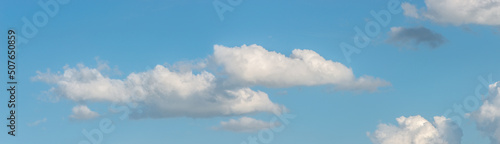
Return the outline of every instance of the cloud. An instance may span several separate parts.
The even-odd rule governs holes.
[[[468,24],[472,24],[487,25],[496,26],[500,25],[500,0],[425,0],[426,9],[422,9],[417,15],[415,6],[407,3],[403,3],[402,6],[405,15],[410,17],[428,19],[439,23],[459,25]]]
[[[163,66],[157,65],[154,69],[138,73],[131,73],[124,79],[112,79],[101,74],[99,70],[94,68],[89,68],[81,64],[75,68],[65,67],[64,73],[44,73],[38,72],[38,76],[34,77],[35,80],[40,80],[54,85],[50,92],[56,95],[78,102],[100,102],[98,101],[121,103],[121,104],[130,103],[137,104],[139,108],[144,109],[144,113],[133,115],[137,118],[149,117],[153,118],[172,117],[204,117],[225,116],[245,114],[259,112],[280,112],[286,109],[282,106],[274,103],[270,101],[266,93],[259,91],[254,91],[249,88],[227,89],[218,87],[215,81],[215,76],[208,72],[204,71],[198,74],[194,74],[191,72],[174,72]]]
[[[84,101],[88,100],[95,101],[113,101],[124,102],[130,100],[130,94],[125,91],[126,89],[125,84],[123,81],[115,79],[111,79],[108,77],[103,75],[98,68],[91,69],[87,67],[82,64],[78,64],[76,68],[71,68],[68,66],[64,66],[64,73],[59,73],[54,74],[49,71],[46,73],[36,72],[39,74],[32,79],[43,81],[50,84],[56,84],[56,87],[50,90],[55,94],[69,99],[75,101]]]
[[[496,144],[500,143],[500,82],[496,82],[496,83],[490,85],[489,88],[489,96],[484,100],[483,104],[478,110],[471,113],[470,112],[470,116],[476,123],[477,129],[479,130],[490,138],[492,144]]]
[[[335,85],[337,89],[346,90],[365,90],[374,91],[378,88],[390,85],[390,83],[380,79],[367,76],[356,78],[351,69],[340,63],[325,59],[317,53],[311,50],[305,50],[295,49],[289,57],[279,53],[267,50],[260,46],[255,45],[236,47],[231,48],[215,44],[214,49],[213,61],[218,65],[222,66],[225,72],[229,77],[229,85],[239,84],[256,85],[261,85],[269,87],[286,87],[303,85],[308,86],[330,84]]]
[[[420,44],[424,44],[427,45],[432,48],[436,48],[440,46],[446,42],[446,39],[440,34],[434,32],[424,27],[407,28],[401,27],[392,27],[390,33],[389,31],[389,36],[388,40],[386,40],[387,43],[392,44],[399,47],[403,47],[412,48],[416,49]]]
[[[47,121],[47,118],[43,118],[43,119],[35,121],[36,122],[28,123],[28,126],[36,126]]]
[[[418,115],[417,116],[403,117],[397,118],[398,126],[393,125],[389,124],[380,124],[377,130],[373,134],[367,133],[373,143],[378,144],[461,144],[462,130],[451,120],[441,116],[434,117],[434,122],[432,123]]]
[[[250,133],[257,132],[260,130],[266,129],[267,128],[271,128],[276,126],[280,126],[280,123],[271,123],[262,121],[247,117],[241,117],[240,119],[234,120],[236,119],[231,119],[228,121],[224,121],[220,122],[220,126],[214,128],[214,129],[219,130],[223,130],[235,132],[239,132]]]
[[[48,92],[52,97],[69,99],[77,103],[108,102],[124,105],[133,105],[134,112],[130,114],[131,118],[156,118],[187,117],[196,118],[205,117],[234,116],[255,113],[279,113],[287,111],[285,106],[271,102],[267,93],[260,91],[253,91],[250,86],[285,87],[304,85],[308,86],[329,84],[334,85],[336,89],[358,91],[363,90],[376,91],[378,87],[390,85],[390,83],[370,76],[354,77],[352,70],[340,63],[325,59],[312,50],[294,50],[290,58],[275,52],[268,51],[257,45],[246,46],[231,48],[215,45],[213,56],[203,61],[179,62],[169,67],[158,65],[153,69],[141,72],[131,73],[123,79],[114,79],[102,73],[109,70],[107,63],[98,61],[98,68],[90,68],[80,63],[75,67],[65,66],[63,72],[39,72],[31,79],[49,84],[53,86]],[[214,66],[217,76],[206,70]]]
[[[79,105],[74,107],[73,107],[72,111],[73,113],[74,114],[70,115],[70,118],[78,120],[86,120],[95,118],[99,116],[100,115],[96,112],[92,111],[85,105]]]
[[[413,5],[410,4],[406,2],[401,5],[404,11],[404,15],[407,16],[415,18],[420,18],[420,16],[419,16],[417,8]]]

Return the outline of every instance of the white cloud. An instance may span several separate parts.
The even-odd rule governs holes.
[[[340,63],[325,59],[315,52],[310,50],[294,50],[290,58],[275,52],[270,52],[259,46],[255,45],[232,48],[215,45],[214,54],[210,60],[201,61],[191,64],[193,62],[176,63],[169,68],[159,64],[152,70],[130,74],[123,79],[113,79],[101,72],[110,70],[105,61],[98,62],[98,68],[89,68],[80,63],[75,67],[65,66],[63,72],[40,72],[32,79],[45,82],[53,86],[48,93],[57,98],[65,98],[79,103],[96,102],[109,102],[121,104],[132,104],[135,111],[131,114],[132,118],[203,117],[231,116],[262,112],[275,113],[280,113],[287,110],[284,106],[272,102],[266,93],[249,89],[253,86],[283,87],[287,86],[333,84],[336,89],[357,91],[362,90],[376,91],[378,87],[389,85],[386,81],[369,76],[355,77],[350,69]],[[217,76],[203,69],[210,66],[224,69]],[[193,69],[200,72],[193,73]]]
[[[417,8],[413,5],[406,2],[405,2],[401,5],[404,11],[404,15],[407,16],[415,18],[420,18],[420,16],[419,16]]]
[[[372,134],[368,133],[368,135],[371,139],[373,143],[378,144],[461,144],[462,130],[451,120],[441,116],[436,116],[433,123],[418,115],[418,116],[403,117],[397,118],[398,126],[393,125],[389,124],[380,124],[377,130]]]
[[[58,86],[51,90],[56,94],[67,98],[74,101],[84,101],[88,100],[95,101],[117,101],[122,102],[130,100],[130,93],[127,93],[124,81],[114,79],[110,79],[109,77],[102,75],[98,69],[92,69],[85,66],[81,64],[77,64],[77,68],[71,68],[68,66],[64,66],[64,73],[51,74],[49,70],[47,73],[36,72],[39,74],[33,79],[43,81],[49,83],[55,84]]]
[[[36,122],[28,123],[28,126],[36,126],[47,121],[47,118],[43,118],[43,119],[35,121]]]
[[[258,112],[280,112],[286,109],[282,106],[271,102],[266,93],[259,91],[254,91],[249,88],[225,89],[218,86],[215,81],[215,76],[208,72],[204,71],[199,74],[194,74],[191,72],[177,72],[171,71],[163,66],[157,65],[153,70],[137,73],[132,73],[125,79],[112,79],[101,74],[99,70],[94,68],[89,68],[83,65],[79,64],[77,68],[73,68],[65,67],[64,73],[40,73],[33,79],[43,81],[54,85],[50,92],[60,97],[64,97],[77,102],[96,101],[114,102],[123,104],[128,103],[138,104],[140,109],[144,109],[144,113],[134,114],[135,118],[150,117],[154,118],[169,117],[207,117],[237,115]]]
[[[492,143],[492,144],[496,144],[500,143],[500,82],[496,82],[496,83],[490,85],[489,88],[489,93],[488,98],[484,100],[483,104],[478,110],[471,113],[470,112],[470,117],[474,120],[475,120],[477,128],[483,133],[489,137]]]
[[[80,120],[85,120],[92,119],[99,116],[100,115],[96,112],[92,111],[85,105],[79,105],[74,107],[73,108],[72,110],[73,114],[69,116],[71,117],[69,118]]]
[[[421,12],[417,15],[415,6],[405,3],[402,4],[402,8],[405,10],[404,15],[412,17],[419,17],[427,19],[440,23],[453,24],[455,25],[470,24],[491,25],[496,26],[500,25],[500,0],[425,0],[426,10],[419,11]]]
[[[390,85],[390,83],[380,79],[367,76],[356,78],[351,69],[340,63],[325,59],[317,53],[311,50],[303,50],[295,49],[289,57],[279,53],[267,50],[260,46],[254,45],[229,48],[224,46],[215,45],[213,59],[217,65],[223,66],[224,72],[229,75],[230,81],[230,85],[243,83],[250,85],[263,85],[269,87],[285,87],[303,85],[309,86],[316,85],[331,84],[335,85],[337,89],[346,90],[364,90],[375,91],[379,87]]]
[[[220,122],[220,126],[214,128],[218,130],[223,130],[235,132],[243,132],[248,133],[257,132],[260,130],[277,126],[280,126],[280,123],[272,123],[266,122],[252,118],[246,117],[241,117],[240,119],[234,120],[236,119],[231,119],[228,121],[224,121]]]

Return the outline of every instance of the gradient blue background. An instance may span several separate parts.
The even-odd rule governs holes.
[[[8,135],[6,126],[0,130],[0,143],[42,144],[65,143],[76,143],[86,138],[81,134],[82,129],[90,130],[98,127],[100,118],[87,121],[76,121],[68,119],[74,102],[67,100],[62,100],[56,103],[44,100],[44,92],[51,88],[47,84],[30,80],[39,71],[61,71],[64,65],[74,66],[79,63],[92,67],[96,66],[95,57],[108,62],[111,67],[117,66],[124,75],[113,78],[123,78],[130,73],[148,70],[159,64],[172,64],[178,61],[202,59],[213,53],[213,45],[238,46],[245,44],[258,44],[269,50],[289,55],[293,49],[312,49],[327,59],[340,62],[351,68],[357,76],[368,75],[379,77],[392,83],[390,87],[374,93],[331,92],[328,86],[298,87],[275,89],[259,87],[255,88],[269,94],[272,101],[284,105],[296,116],[283,132],[276,133],[272,144],[339,144],[343,143],[356,144],[371,143],[366,133],[375,131],[380,123],[396,123],[395,118],[402,116],[421,115],[427,119],[441,115],[455,104],[461,104],[466,96],[474,95],[475,87],[480,83],[476,77],[492,74],[494,82],[500,80],[499,54],[500,36],[490,27],[471,25],[459,27],[409,19],[401,13],[393,16],[389,26],[383,28],[379,36],[359,54],[352,55],[352,61],[348,63],[338,45],[342,42],[352,43],[355,26],[363,27],[372,18],[369,12],[386,9],[387,1],[358,0],[344,1],[310,0],[246,0],[234,7],[234,11],[224,13],[224,21],[220,20],[210,0],[203,1],[161,0],[81,1],[73,0],[69,4],[61,5],[56,16],[50,18],[47,25],[38,29],[37,35],[18,47],[18,60],[17,134],[15,138]],[[113,120],[116,127],[112,133],[104,135],[104,143],[132,144],[137,143],[181,143],[188,144],[211,143],[241,143],[254,134],[215,131],[210,128],[231,117],[223,117],[203,119],[179,118],[161,119],[121,120],[109,112],[101,114]],[[441,47],[433,49],[424,46],[417,50],[401,49],[385,43],[388,31],[395,26],[409,27],[424,26],[443,35],[448,41]],[[10,27],[20,32],[23,24],[22,17],[30,19],[34,13],[42,10],[35,0],[3,1],[0,7],[0,27],[5,36]],[[462,127],[464,131],[463,144],[489,143],[487,139],[478,132],[472,122],[466,120]],[[89,104],[101,112],[106,111],[109,103]],[[0,106],[0,119],[7,118],[8,111],[6,106]],[[34,126],[27,125],[45,117],[47,121]],[[7,103],[8,99],[4,90],[0,101]],[[259,114],[254,116],[267,119],[272,116]],[[0,65],[0,71],[7,71],[6,65]],[[7,79],[6,73],[0,78],[4,83]],[[423,2],[412,2],[422,7]],[[286,95],[280,95],[284,91],[288,91]],[[8,122],[2,119],[1,125]]]

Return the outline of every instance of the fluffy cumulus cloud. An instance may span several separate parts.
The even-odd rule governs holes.
[[[228,48],[230,47],[215,45],[213,59],[217,65],[222,66],[224,70],[229,76],[231,84],[242,83],[250,85],[262,85],[270,87],[285,87],[303,85],[308,86],[330,84],[335,85],[337,89],[350,90],[366,90],[373,91],[380,87],[390,85],[390,83],[378,78],[367,76],[363,76],[359,78],[355,77],[351,69],[340,63],[325,59],[317,53],[311,50],[305,50],[295,49],[290,56],[286,56],[277,52],[269,51],[260,46],[254,45]]]
[[[131,73],[124,79],[112,79],[104,75],[97,69],[89,68],[80,64],[77,68],[73,68],[65,67],[64,73],[40,73],[34,78],[55,85],[50,91],[54,94],[77,102],[94,101],[100,101],[120,103],[134,103],[146,111],[136,116],[157,118],[164,117],[178,117],[182,116],[191,117],[207,117],[244,114],[256,112],[279,112],[284,110],[283,106],[274,103],[270,101],[266,93],[259,91],[254,91],[249,88],[229,89],[221,89],[217,87],[214,75],[205,71],[198,74],[190,72],[178,72],[172,71],[165,67],[160,65],[151,70],[139,73]]]
[[[472,24],[489,25],[496,26],[500,25],[500,0],[425,0],[426,8],[418,10],[415,6],[407,3],[403,3],[402,6],[405,15],[410,17],[419,18],[429,19],[436,22],[441,23],[452,24],[457,25],[468,24]]]
[[[371,139],[373,143],[378,144],[461,144],[462,131],[452,120],[439,116],[434,117],[434,122],[430,122],[424,118],[420,116],[411,116],[409,117],[403,117],[397,118],[398,125],[384,124],[380,124],[377,130],[373,133],[368,133],[368,135]]]
[[[389,33],[389,38],[386,42],[390,44],[392,44],[399,47],[403,47],[415,49],[421,44],[427,45],[432,48],[436,48],[440,46],[446,42],[446,39],[440,34],[434,32],[424,27],[407,28],[401,27],[392,27],[390,32]]]
[[[72,111],[73,113],[74,114],[70,115],[70,118],[78,120],[83,120],[92,119],[98,117],[99,115],[98,113],[91,110],[85,105],[79,105],[74,107],[73,107]]]
[[[489,88],[489,93],[488,97],[484,100],[483,105],[476,111],[471,113],[470,116],[476,123],[476,125],[479,130],[490,138],[492,144],[496,144],[500,143],[500,82],[496,82],[496,83],[490,85]]]
[[[274,123],[266,122],[261,120],[257,120],[253,118],[247,117],[242,117],[239,119],[231,119],[228,121],[224,121],[220,122],[220,126],[214,127],[216,128],[213,129],[230,131],[235,132],[241,132],[248,133],[257,132],[260,130],[268,128],[272,128],[276,126],[280,126],[280,123]]]
[[[389,85],[386,81],[369,76],[355,77],[351,69],[337,62],[325,59],[312,50],[294,50],[292,55],[288,57],[275,52],[268,51],[260,46],[255,45],[230,48],[218,45],[214,47],[214,54],[204,61],[196,64],[184,63],[178,63],[170,67],[158,65],[153,69],[141,72],[131,73],[120,79],[112,78],[103,72],[110,69],[105,63],[99,63],[98,68],[91,68],[79,63],[76,67],[65,66],[63,72],[40,72],[32,79],[53,85],[48,94],[57,98],[69,99],[79,104],[98,102],[106,102],[124,105],[132,105],[130,116],[134,118],[155,118],[188,117],[192,118],[226,116],[233,116],[264,112],[271,113],[280,113],[287,110],[284,106],[271,101],[265,92],[252,90],[251,86],[283,87],[303,85],[307,86],[328,84],[333,85],[338,89],[351,90],[367,90],[374,91],[379,87]],[[73,119],[87,119],[99,115],[84,106],[78,106],[73,109]],[[217,76],[208,71],[213,66],[218,67],[214,70]],[[248,117],[239,121],[249,122]]]

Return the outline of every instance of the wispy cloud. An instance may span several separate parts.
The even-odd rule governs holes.
[[[219,130],[223,130],[235,132],[239,132],[250,133],[257,132],[260,130],[273,127],[280,126],[280,123],[274,123],[266,122],[261,120],[257,120],[253,118],[247,117],[242,117],[239,119],[231,119],[227,121],[220,122],[220,126],[214,127],[214,129]]]
[[[28,122],[28,126],[36,126],[47,121],[47,118],[44,118],[40,120],[36,120],[35,122],[29,123]]]

